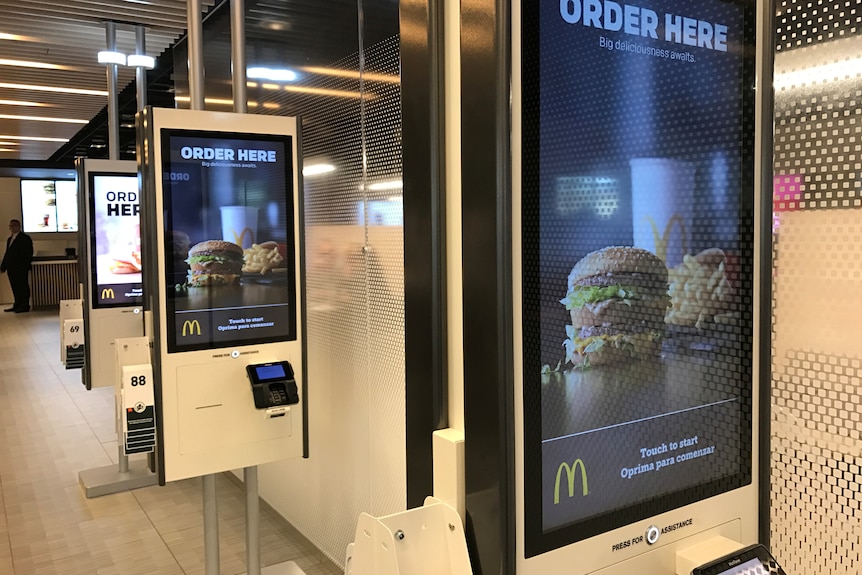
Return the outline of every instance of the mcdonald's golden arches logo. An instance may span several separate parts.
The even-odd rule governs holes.
[[[198,320],[187,320],[183,322],[182,331],[182,336],[184,337],[187,335],[201,335],[201,328],[200,324]]]
[[[571,467],[565,462],[561,463],[558,469],[556,476],[554,494],[554,504],[559,504],[560,494],[560,480],[564,469],[566,474],[569,498],[573,497],[574,493],[576,474],[577,469],[580,468],[580,473],[582,485],[582,496],[588,496],[588,488],[587,473],[585,465],[579,457],[574,462]]]
[[[104,299],[113,299],[115,298],[115,294],[113,289],[111,288],[104,288],[101,293],[101,298]]]

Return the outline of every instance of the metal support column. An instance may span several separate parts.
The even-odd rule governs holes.
[[[235,113],[247,113],[247,99],[245,45],[244,0],[231,0],[230,8],[231,20],[231,62],[233,101]],[[246,566],[248,575],[260,575],[259,506],[258,468],[253,466],[244,468],[243,474],[245,495],[246,513]]]
[[[219,575],[220,570],[219,565],[219,531],[217,505],[216,490],[216,476],[213,474],[202,476],[205,552],[205,575]]]
[[[247,113],[247,82],[245,48],[244,1],[245,0],[231,0],[231,36],[232,80],[234,109],[235,113]]]
[[[108,98],[108,141],[109,159],[114,160],[119,160],[119,124],[118,101],[118,65],[109,63],[106,67]],[[114,22],[106,22],[106,49],[112,52],[116,52],[116,26]]]
[[[143,110],[147,104],[147,69],[141,65],[136,68],[136,84],[137,106],[137,111]],[[136,51],[136,55],[146,55],[146,32],[144,26],[137,25],[135,29]]]
[[[205,110],[204,85],[204,72],[202,38],[202,21],[201,0],[187,0],[187,35],[188,57],[188,69],[190,109],[195,110]]]
[[[202,17],[201,0],[187,0],[187,30],[188,70],[190,109],[195,110],[205,110],[204,85],[204,72],[202,42]],[[216,498],[215,474],[210,474],[202,477],[204,523],[205,563],[205,575],[219,575],[220,570],[218,522]]]
[[[83,470],[78,473],[79,483],[88,499],[158,484],[158,477],[154,474],[155,466],[154,458],[149,458],[146,466],[134,465],[130,466],[129,458],[124,449],[124,439],[122,429],[118,427],[117,431],[118,447],[118,464]],[[116,160],[120,159],[118,93],[118,64],[107,64],[108,112],[108,139],[109,159]],[[117,52],[116,25],[112,22],[106,22],[106,50]],[[145,104],[146,92],[146,70],[142,79],[140,67],[137,75],[138,105],[141,110]],[[139,27],[136,31],[139,53],[143,53],[143,28]],[[115,421],[119,422],[121,417],[119,397],[115,396]],[[140,100],[143,89],[144,100]]]

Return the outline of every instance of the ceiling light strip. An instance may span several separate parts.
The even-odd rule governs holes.
[[[33,116],[14,115],[4,114],[0,114],[0,119],[24,121],[33,121],[57,123],[82,124],[86,124],[90,122],[87,120],[64,118],[57,118]]]
[[[39,107],[56,107],[52,105],[44,103],[36,102],[25,101],[11,100],[0,99],[0,105],[16,106]]]
[[[35,39],[31,37],[20,35],[0,32],[0,40],[25,41],[35,41]]]
[[[54,86],[34,85],[0,82],[0,88],[25,90],[69,94],[98,96],[107,97],[107,91],[72,88]]]
[[[67,138],[42,137],[34,136],[29,136],[7,135],[0,135],[0,140],[10,140],[29,141],[52,142],[60,142],[64,143],[70,140]]]
[[[73,70],[74,68],[70,66],[60,65],[43,62],[16,60],[12,59],[0,58],[0,65],[5,66],[20,67],[53,70]]]

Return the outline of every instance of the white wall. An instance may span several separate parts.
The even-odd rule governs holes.
[[[0,177],[0,221],[3,231],[0,235],[0,239],[8,237],[7,223],[11,219],[22,219],[22,213],[20,195],[20,178],[12,177]],[[71,233],[35,233],[31,235],[34,245],[34,253],[38,256],[64,256],[66,248],[77,248],[77,234]],[[0,282],[0,305],[12,303],[14,299],[8,281],[4,277]],[[5,250],[5,240],[0,246],[0,250]]]
[[[347,544],[353,541],[357,518],[362,511],[379,517],[404,510],[406,495],[404,324],[403,229],[395,226],[343,226],[311,226],[306,229],[307,254],[308,392],[310,458],[303,460],[288,460],[260,467],[260,495],[334,561],[342,566]]]

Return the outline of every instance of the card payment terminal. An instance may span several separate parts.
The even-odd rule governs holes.
[[[253,364],[245,367],[250,381],[256,409],[268,409],[281,406],[293,405],[299,403],[298,391],[292,366],[288,361],[281,361],[261,364]]]

